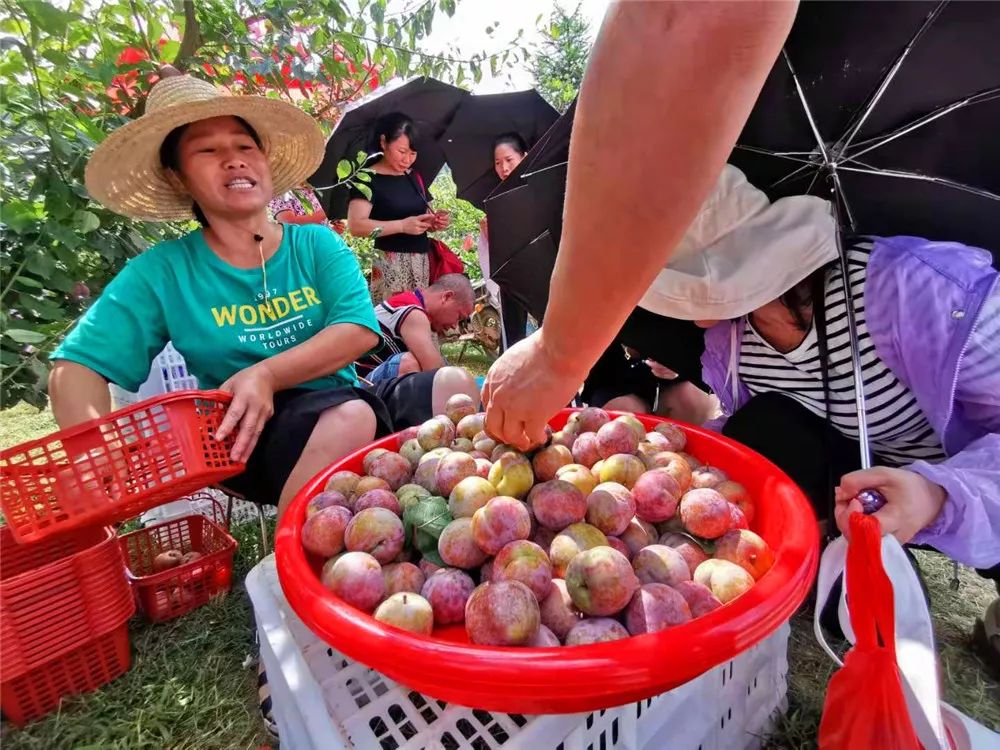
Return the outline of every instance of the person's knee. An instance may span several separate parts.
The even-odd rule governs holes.
[[[635,413],[647,413],[652,409],[650,405],[637,395],[631,394],[626,394],[612,399],[605,403],[602,408],[612,411],[621,411]]]
[[[480,393],[474,377],[465,368],[450,366],[446,366],[437,370],[434,375],[432,400],[434,413],[439,414],[443,412],[444,406],[448,399],[457,394],[465,394],[471,397],[475,403],[479,405]]]
[[[377,422],[375,413],[370,405],[361,399],[356,399],[344,403],[323,412],[318,421],[313,431],[313,436],[322,441],[326,439],[332,439],[339,435],[348,434],[355,435],[369,442],[374,439],[377,427]]]
[[[400,376],[422,371],[419,362],[413,354],[409,352],[406,352],[401,355],[397,375]]]

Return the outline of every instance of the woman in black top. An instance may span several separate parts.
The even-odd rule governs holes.
[[[412,168],[417,156],[416,147],[417,135],[413,120],[401,113],[391,113],[381,117],[376,123],[372,151],[383,154],[372,167],[371,195],[370,199],[355,187],[351,190],[348,214],[348,232],[357,237],[375,236],[376,259],[373,263],[370,282],[372,297],[376,303],[400,292],[429,286],[429,241],[426,232],[444,230],[450,223],[448,212],[434,212],[429,205],[431,195]]]

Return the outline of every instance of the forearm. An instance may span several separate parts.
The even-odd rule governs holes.
[[[379,231],[379,236],[388,236],[403,233],[402,226],[402,222],[398,220],[388,221],[380,221],[367,218],[348,218],[348,230],[350,234],[356,237],[369,237],[377,228]]]
[[[415,349],[411,349],[410,352],[416,359],[422,372],[436,369],[446,366],[446,362],[440,351],[432,345]]]
[[[56,421],[61,430],[105,415],[111,412],[111,403],[108,381],[98,373],[83,365],[67,360],[60,360],[55,363],[49,377],[49,392],[50,404]]]
[[[975,441],[960,452],[940,463],[917,462],[906,468],[919,474],[931,482],[945,488],[947,498],[937,519],[914,537],[913,542],[930,545],[958,561],[975,567],[986,568],[1000,563],[1000,435],[990,434]]]
[[[574,122],[561,246],[552,280],[542,334],[544,345],[569,376],[583,375],[604,351],[672,253],[718,177],[792,24],[795,3],[753,2],[714,3],[622,2],[611,5],[590,59]],[[608,217],[618,217],[613,234],[607,232]],[[658,156],[665,162],[651,169],[650,159]],[[580,300],[586,303],[586,314],[580,314]]]
[[[285,390],[330,374],[353,362],[374,347],[378,341],[378,336],[367,328],[351,323],[342,323],[329,326],[305,342],[261,362],[257,366],[266,368],[271,377],[274,391]]]

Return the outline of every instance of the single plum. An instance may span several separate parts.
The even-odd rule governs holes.
[[[601,427],[596,434],[597,438],[598,448],[601,458],[606,459],[616,454],[633,454],[638,446],[639,440],[630,425],[618,420],[614,420]]]
[[[380,604],[375,611],[373,616],[375,620],[407,631],[423,635],[428,635],[432,633],[434,621],[432,608],[429,602],[418,594],[410,592],[401,592],[392,594]]]
[[[714,554],[717,559],[727,560],[740,566],[758,580],[771,568],[774,562],[774,554],[767,542],[755,533],[746,529],[733,529],[722,535],[717,541]]]
[[[682,493],[680,486],[674,477],[664,469],[655,469],[646,472],[638,478],[632,492],[635,502],[635,515],[641,519],[650,523],[656,523],[668,520],[674,516]]]
[[[570,525],[584,520],[587,510],[587,499],[572,483],[557,479],[543,482],[533,487],[528,497],[528,502],[538,523],[543,527],[556,531],[560,531]]]
[[[357,473],[345,470],[334,473],[328,480],[325,489],[339,492],[349,499],[354,493],[355,488],[358,482],[362,478]]]
[[[539,602],[543,601],[548,595],[552,586],[552,566],[545,551],[538,544],[525,540],[518,540],[505,545],[496,555],[492,569],[492,582],[498,582],[508,580],[518,581],[528,586]]]
[[[322,580],[323,585],[345,602],[365,612],[372,612],[385,596],[386,587],[380,564],[373,556],[365,552],[353,551],[341,555],[330,565],[324,568]]]
[[[574,485],[586,497],[591,493],[598,483],[589,468],[580,464],[570,464],[561,468],[557,471],[556,478]]]
[[[310,553],[324,558],[328,558],[339,553],[344,549],[345,539],[345,531],[353,517],[349,509],[341,506],[331,506],[318,511],[307,518],[302,530],[302,545]]]
[[[444,411],[444,415],[453,423],[457,424],[464,418],[476,414],[477,410],[477,403],[468,395],[461,392],[450,397],[446,402]]]
[[[458,568],[467,569],[478,568],[488,559],[486,553],[481,550],[474,540],[472,532],[472,519],[467,517],[461,517],[455,519],[444,528],[438,540],[438,552],[441,558],[447,565]]]
[[[613,482],[607,482],[598,485],[586,499],[587,506],[586,519],[588,523],[597,528],[606,535],[617,535],[623,533],[636,513],[636,503],[631,492],[623,485]]]
[[[609,546],[599,546],[581,552],[570,561],[565,574],[567,589],[575,605],[587,615],[603,616],[616,614],[626,607],[640,583],[627,558]]]
[[[527,645],[535,636],[540,624],[539,606],[530,589],[516,580],[482,584],[473,591],[466,604],[465,619],[466,630],[471,642],[482,645],[505,646]]]
[[[615,454],[603,460],[599,473],[600,482],[615,482],[624,486],[629,489],[633,488],[636,482],[645,471],[646,467],[638,457],[630,454]]]
[[[667,585],[659,583],[647,583],[635,592],[626,609],[624,618],[628,631],[633,635],[657,632],[692,620],[691,608],[682,594]]]
[[[465,517],[470,517],[491,499],[497,496],[496,488],[487,480],[479,476],[471,476],[463,479],[453,488],[449,496],[449,508],[454,518]]]
[[[420,594],[432,604],[435,625],[446,625],[464,622],[466,602],[476,586],[471,577],[463,571],[452,568],[443,568],[427,577]]]
[[[358,513],[369,508],[379,507],[388,510],[401,517],[402,511],[401,505],[394,493],[386,489],[375,489],[364,493],[356,498],[354,502],[354,512]]]
[[[599,441],[596,433],[592,432],[584,432],[577,437],[575,441],[571,452],[574,462],[582,465],[588,468],[592,468],[602,457],[600,451]]]
[[[721,536],[732,527],[732,520],[731,505],[721,494],[711,489],[694,489],[684,494],[680,503],[680,517],[684,527],[687,531],[696,536],[708,539],[713,539]]]
[[[573,458],[569,449],[564,446],[553,444],[537,452],[532,460],[533,472],[537,481],[544,482],[549,481],[555,478],[558,470],[562,467],[573,463]]]
[[[740,566],[727,560],[710,559],[699,565],[694,574],[694,581],[705,585],[724,604],[733,600],[753,587],[754,583],[753,576]]]
[[[452,452],[445,456],[437,463],[434,482],[437,489],[437,494],[447,498],[454,489],[464,478],[476,476],[476,466],[475,459],[465,453],[457,452]]]
[[[399,517],[391,511],[380,507],[372,507],[360,512],[352,518],[345,531],[344,542],[349,551],[361,551],[369,553],[380,563],[391,563],[402,549],[404,542],[404,531],[402,522]]]
[[[425,576],[418,566],[408,562],[400,562],[387,565],[382,568],[386,586],[387,595],[403,592],[419,593],[423,587]]]
[[[576,523],[570,525],[556,535],[549,548],[549,557],[552,564],[555,577],[563,578],[570,563],[580,552],[601,546],[607,546],[606,536],[597,528],[585,523]]]
[[[715,596],[709,588],[702,584],[694,581],[682,581],[673,587],[685,598],[691,610],[693,617],[699,617],[721,606],[722,602]]]
[[[567,633],[564,640],[565,646],[579,646],[612,641],[628,638],[630,634],[621,623],[611,618],[603,617],[595,617],[581,620]]]
[[[638,578],[643,584],[652,583],[659,583],[673,585],[685,580],[691,580],[691,571],[686,560],[679,551],[664,545],[654,544],[641,549],[633,556],[632,563],[633,568]]]
[[[531,529],[531,519],[527,508],[524,503],[512,497],[500,495],[491,499],[481,508],[473,514],[471,524],[473,536],[479,547],[488,554],[495,555],[507,544],[513,541],[529,538]]]
[[[517,453],[506,452],[493,463],[488,480],[495,485],[499,494],[520,499],[525,498],[535,482],[531,465],[526,457]]]

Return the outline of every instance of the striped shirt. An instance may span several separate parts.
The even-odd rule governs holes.
[[[868,332],[865,315],[864,290],[868,259],[873,245],[869,242],[856,242],[848,251],[849,280],[857,325],[871,448],[879,464],[900,467],[917,460],[937,461],[946,458],[940,441],[910,391],[878,357]],[[740,350],[738,374],[752,395],[777,391],[791,397],[819,416],[826,416],[819,348],[814,321],[800,346],[787,353],[778,352],[758,334],[750,322],[745,328]],[[852,363],[842,273],[839,264],[826,277],[824,301],[826,318],[829,376],[830,423],[844,436],[857,441],[859,435]]]

